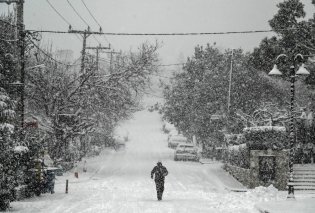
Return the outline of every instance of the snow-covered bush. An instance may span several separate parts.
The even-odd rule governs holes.
[[[270,149],[275,150],[279,150],[283,149],[288,148],[288,135],[285,127],[279,126],[259,126],[255,127],[251,127],[245,128],[243,132],[246,142],[247,145],[250,150],[265,150]]]
[[[16,166],[17,159],[14,158],[14,145],[13,141],[12,136],[14,130],[14,126],[12,124],[15,114],[13,110],[15,104],[10,98],[5,90],[0,86],[0,210],[5,210],[9,207],[8,201],[12,199],[11,194],[16,184],[16,180],[15,176]]]
[[[249,168],[250,163],[250,159],[249,150],[245,143],[240,145],[237,145],[229,146],[227,150],[226,155],[227,162],[231,165],[243,168]]]

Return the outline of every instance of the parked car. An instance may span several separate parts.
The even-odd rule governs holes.
[[[176,130],[175,126],[174,125],[167,122],[164,122],[162,129],[164,133],[168,133],[172,131],[172,130]]]
[[[126,143],[126,139],[121,136],[115,136],[114,139],[115,139],[114,148],[117,152],[117,150],[121,150],[125,149]]]
[[[198,152],[198,148],[192,144],[186,143],[181,143],[176,147],[174,155],[174,159],[175,161],[180,160],[189,160],[198,161],[200,160],[200,156]]]
[[[180,135],[176,129],[171,130],[168,134],[168,139],[166,140],[170,141],[169,140],[172,136],[179,135]]]
[[[188,142],[187,138],[182,135],[172,135],[168,140],[168,147],[172,148],[176,148],[179,143],[188,143]]]

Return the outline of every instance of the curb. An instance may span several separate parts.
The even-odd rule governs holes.
[[[249,190],[247,189],[243,188],[245,189],[239,188],[233,188],[225,187],[226,190],[233,192],[246,192]]]

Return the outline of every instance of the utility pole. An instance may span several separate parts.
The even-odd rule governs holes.
[[[24,106],[25,78],[25,36],[26,36],[24,24],[24,0],[0,0],[0,3],[6,3],[9,5],[12,3],[16,3],[16,18],[17,22],[16,24],[18,40],[18,48],[19,52],[18,57],[19,64],[20,78],[20,84],[17,86],[21,86],[20,91],[20,102],[18,106],[18,110],[20,114],[20,118],[21,138],[19,139],[23,140],[24,115]]]
[[[77,30],[72,30],[72,28],[70,24],[68,32],[70,33],[74,33],[82,35],[83,39],[83,45],[81,53],[81,74],[85,73],[84,71],[85,67],[85,63],[86,49],[86,41],[89,36],[93,34],[102,34],[102,32],[94,32],[90,31],[90,27],[86,28],[88,29],[83,31]]]
[[[19,0],[19,2],[17,2],[17,27],[19,39],[19,49],[20,53],[19,57],[20,65],[20,72],[21,78],[20,76],[21,86],[21,126],[21,134],[23,137],[24,119],[24,102],[25,96],[24,98],[25,86],[25,35],[26,37],[24,26],[24,0]]]
[[[110,52],[106,52],[106,53],[110,53],[110,68],[109,72],[110,70],[110,74],[112,74],[112,71],[113,67],[112,69],[113,59],[113,54],[121,54],[121,52],[117,52],[111,51]]]
[[[232,79],[233,63],[233,59],[234,49],[232,49],[231,58],[230,67],[229,80],[229,84],[228,99],[228,116],[230,116],[230,108],[231,102],[230,104],[231,100],[231,89]]]
[[[108,49],[112,48],[110,47],[110,43],[108,47],[102,47],[100,43],[98,46],[94,47],[86,47],[86,49],[89,49],[96,50],[96,69],[98,72],[99,68],[99,51],[102,50]]]

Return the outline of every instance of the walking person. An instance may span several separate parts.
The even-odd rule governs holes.
[[[162,197],[164,189],[165,176],[169,175],[168,174],[167,168],[162,165],[161,161],[158,161],[157,163],[157,167],[156,165],[151,172],[151,179],[153,179],[153,174],[154,176],[154,180],[156,185],[157,197],[157,198],[159,201],[162,200]]]

